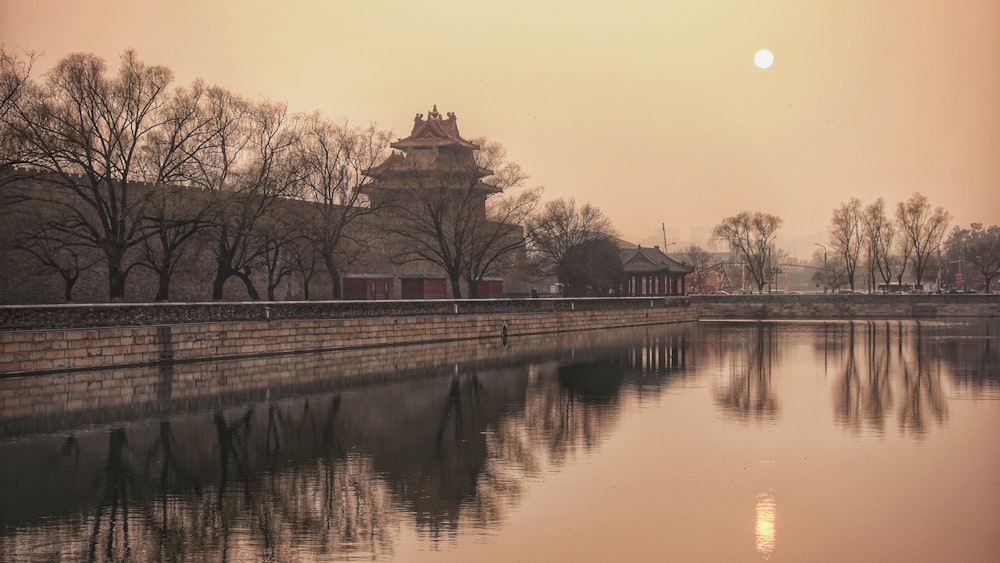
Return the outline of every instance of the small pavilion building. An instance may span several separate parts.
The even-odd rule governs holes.
[[[670,257],[658,247],[642,247],[641,245],[634,248],[622,248],[621,255],[625,278],[621,294],[625,296],[645,296],[684,295],[687,291],[685,276],[695,270],[686,264]]]

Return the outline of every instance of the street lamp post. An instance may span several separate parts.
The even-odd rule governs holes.
[[[824,252],[823,257],[824,255],[823,279],[824,281],[824,294],[828,293],[827,292],[827,288],[829,285],[828,280],[829,276],[827,262],[827,247],[821,243],[815,242],[814,244],[822,248]]]

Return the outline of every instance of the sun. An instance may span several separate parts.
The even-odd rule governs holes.
[[[774,59],[772,52],[766,49],[761,49],[754,54],[754,64],[759,68],[766,69],[772,66]]]

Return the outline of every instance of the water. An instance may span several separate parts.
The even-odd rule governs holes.
[[[427,351],[421,348],[297,358],[300,384],[252,386],[286,359],[180,366],[173,372],[151,367],[161,401],[0,420],[0,561],[903,561],[998,561],[1000,553],[1000,321],[971,320],[950,322],[904,321],[797,323],[717,322],[477,343],[461,352],[469,360],[431,369],[423,365],[379,375],[370,355],[392,355],[391,366]],[[225,375],[227,392],[207,388],[199,395],[183,385],[205,370]]]

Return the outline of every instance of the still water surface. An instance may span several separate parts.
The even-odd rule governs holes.
[[[373,376],[364,382],[332,382],[302,390],[194,401],[171,409],[139,405],[130,415],[8,420],[0,428],[0,561],[823,561],[1000,562],[1000,322],[972,320],[793,323],[719,322],[661,326],[583,336],[563,335],[539,354],[538,339],[513,339],[490,361],[445,366],[400,378]],[[350,359],[327,353],[330,365]]]

